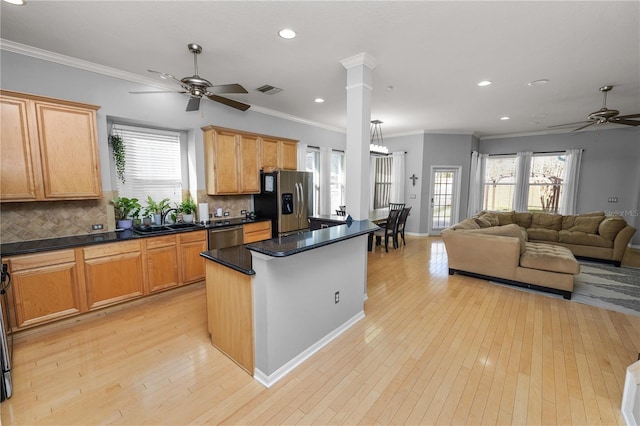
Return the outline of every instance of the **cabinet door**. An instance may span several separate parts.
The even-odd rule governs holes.
[[[37,142],[32,135],[33,130],[30,126],[28,100],[3,96],[0,99],[0,117],[2,124],[0,128],[0,151],[1,155],[0,174],[0,201],[27,201],[36,199],[38,185],[40,185],[39,162],[34,162],[34,157],[37,161]],[[35,158],[32,151],[36,153]]]
[[[178,273],[178,260],[176,246],[176,235],[163,236],[146,239],[147,273],[150,293],[177,286],[179,282]]]
[[[60,251],[14,257],[9,259],[9,263],[12,274],[12,289],[15,299],[16,326],[20,328],[48,322],[77,314],[84,311],[79,288],[74,251],[70,250]]]
[[[280,150],[280,158],[281,162],[279,167],[284,170],[297,170],[297,142],[291,141],[281,141]]]
[[[274,139],[263,138],[261,139],[262,145],[262,169],[266,171],[271,171],[276,169],[279,167],[278,156],[278,147],[279,141]]]
[[[184,233],[179,235],[180,246],[182,282],[185,284],[201,281],[205,279],[205,260],[199,254],[206,250],[206,231],[198,231],[196,232]]]
[[[138,297],[143,295],[144,290],[142,254],[139,241],[107,244],[83,249],[85,258],[84,267],[88,306],[92,310]]]
[[[254,242],[266,240],[272,238],[271,221],[262,221],[258,222],[246,224],[243,225],[243,243],[248,244]]]
[[[240,191],[242,193],[260,193],[260,178],[259,141],[258,137],[252,136],[243,136],[238,140],[240,153],[239,160],[239,169],[241,186]]]
[[[42,169],[44,184],[44,195],[46,199],[83,199],[100,198],[102,194],[96,136],[95,111],[76,107],[36,101],[35,104],[41,155]]]

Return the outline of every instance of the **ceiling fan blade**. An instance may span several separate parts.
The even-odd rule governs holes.
[[[146,94],[165,93],[189,93],[185,91],[131,91],[128,93],[133,94]]]
[[[619,116],[615,118],[617,119],[623,119],[636,118],[640,118],[640,113],[636,114],[634,114]]]
[[[553,128],[566,127],[573,126],[586,123],[591,123],[591,121],[581,121],[579,122],[567,123],[556,125],[546,127],[549,128]]]
[[[617,118],[610,119],[609,122],[612,123],[617,124],[621,124],[633,126],[638,126],[640,125],[640,121],[631,120],[621,117],[615,117]]]
[[[572,131],[572,132],[576,132],[585,128],[599,123],[596,121],[594,121],[590,122],[590,123],[580,127],[573,130]]]
[[[199,109],[201,97],[191,97],[188,102],[187,106],[186,111],[198,111]]]
[[[224,84],[222,85],[217,85],[211,86],[211,89],[217,93],[221,94],[230,93],[248,93],[248,92],[244,87],[239,84]]]
[[[178,79],[174,76],[170,74],[153,70],[148,70],[148,72],[159,74],[161,78],[167,80],[171,80],[179,84],[184,87],[184,84]]]
[[[208,98],[212,100],[242,111],[245,111],[250,108],[250,105],[246,104],[227,98],[216,95],[208,92],[206,95]]]

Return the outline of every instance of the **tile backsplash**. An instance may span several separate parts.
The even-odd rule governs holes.
[[[105,191],[101,200],[63,201],[11,203],[0,203],[0,242],[6,243],[102,232],[115,230],[114,211],[110,200],[116,197],[117,193]],[[239,217],[241,210],[251,211],[252,195],[224,196],[208,196],[205,190],[198,190],[195,199],[196,203],[208,202],[211,215],[219,207],[228,212],[230,217]],[[93,231],[90,227],[94,224],[103,224],[104,230]]]

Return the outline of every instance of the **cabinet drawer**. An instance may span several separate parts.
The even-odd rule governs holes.
[[[206,239],[206,231],[201,231],[188,232],[180,234],[179,233],[180,242],[183,243],[199,241],[205,241]]]
[[[141,249],[140,241],[127,241],[129,242],[124,242],[109,244],[105,244],[88,247],[83,249],[84,257],[86,259],[90,259],[127,253],[131,252],[140,251]]]
[[[267,230],[271,231],[271,225],[270,221],[260,221],[262,222],[257,222],[245,224],[243,226],[243,230],[245,234],[253,232],[255,232]]]
[[[145,240],[147,249],[152,249],[162,247],[171,246],[175,246],[176,242],[176,235],[169,235],[167,236],[161,236],[149,238]]]
[[[25,255],[8,258],[11,272],[34,268],[44,266],[56,265],[71,262],[75,262],[75,255],[73,250],[64,250],[60,251],[56,251]]]

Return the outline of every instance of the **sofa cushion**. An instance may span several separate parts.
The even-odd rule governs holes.
[[[532,214],[528,212],[515,212],[515,223],[524,228],[529,228],[531,224],[532,218]]]
[[[562,224],[561,229],[563,230],[567,230],[573,227],[575,223],[576,215],[564,215],[562,218]]]
[[[491,225],[492,226],[499,226],[499,220],[497,216],[494,212],[486,212],[482,214],[479,217],[488,221]]]
[[[578,231],[561,230],[558,233],[560,243],[580,245],[608,248],[613,248],[613,241],[609,239],[596,234]]]
[[[525,248],[526,241],[524,236],[519,226],[515,224],[509,224],[511,225],[499,226],[494,226],[489,228],[475,229],[465,230],[462,232],[470,232],[488,235],[503,236],[518,238],[520,241],[520,252],[521,254],[525,251],[526,247]]]
[[[513,211],[509,211],[507,212],[492,212],[497,216],[498,220],[498,225],[501,226],[512,224],[516,223],[515,216],[515,212]]]
[[[526,243],[526,251],[521,255],[520,262],[520,266],[528,268],[544,270],[554,272],[573,274],[579,274],[580,268],[578,263],[570,250],[565,247],[541,243]]]
[[[486,228],[491,227],[491,223],[488,220],[481,217],[475,217],[474,220],[480,227],[481,228]]]
[[[626,220],[621,216],[608,216],[599,224],[598,233],[602,237],[613,241],[618,233],[627,226]]]
[[[548,229],[540,228],[534,228],[532,227],[527,229],[527,233],[530,240],[547,241],[554,242],[558,242],[558,231]]]
[[[575,217],[574,225],[567,230],[570,231],[579,231],[591,234],[595,234],[598,232],[598,228],[600,224],[603,220],[605,216],[580,216]]]
[[[562,227],[562,215],[558,214],[546,213],[532,213],[532,219],[530,227],[533,228],[539,228],[552,230],[559,231]]]
[[[451,226],[450,229],[455,230],[463,230],[476,229],[480,229],[480,227],[476,222],[475,220],[471,219],[466,219],[464,220]]]

